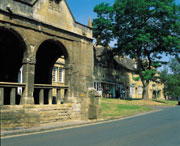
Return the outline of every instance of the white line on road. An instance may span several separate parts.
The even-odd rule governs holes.
[[[107,120],[103,121],[98,121],[93,123],[89,123],[85,124],[87,123],[80,125],[74,125],[62,128],[58,128],[50,130],[47,130],[36,132],[21,134],[9,136],[1,136],[1,139],[5,139],[10,138],[23,136],[32,135],[51,132],[57,131],[61,131],[64,130],[77,128],[89,126],[93,125],[97,125],[100,124],[113,122],[123,120],[132,118],[144,115],[150,114],[152,113],[161,111],[163,109],[159,109],[161,110],[151,111],[152,112],[143,113],[135,115],[122,118],[110,120],[106,121]]]

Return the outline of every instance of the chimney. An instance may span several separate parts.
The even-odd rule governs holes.
[[[92,28],[92,26],[91,17],[89,15],[88,26]]]

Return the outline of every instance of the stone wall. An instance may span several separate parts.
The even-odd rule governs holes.
[[[31,127],[38,126],[41,124],[46,124],[56,122],[60,122],[70,120],[77,120],[81,119],[80,112],[80,105],[76,104],[72,104],[68,103],[70,104],[52,105],[37,105],[11,106],[1,106],[1,115],[0,117],[1,129],[8,129],[24,127]]]

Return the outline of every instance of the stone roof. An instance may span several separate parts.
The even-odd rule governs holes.
[[[133,71],[135,69],[134,66],[135,62],[131,59],[126,57],[123,58],[119,56],[114,56],[116,57],[112,58],[118,65],[118,66],[122,66],[120,67]],[[94,45],[95,51],[95,56],[98,61],[101,61],[101,57],[105,56],[105,54],[109,53],[107,52],[113,49],[110,47],[106,48],[100,45],[96,45],[96,44]]]
[[[104,56],[102,55],[106,54],[110,49],[110,47],[106,48],[103,46],[95,44],[94,46],[95,50],[96,55],[95,53],[96,57]]]
[[[132,71],[135,69],[134,66],[135,62],[131,59],[126,57],[124,58],[120,58],[119,56],[115,56],[114,59],[118,64],[124,68],[125,68]]]

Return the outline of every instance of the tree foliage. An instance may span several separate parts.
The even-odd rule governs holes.
[[[180,5],[175,4],[174,0],[115,0],[114,4],[112,5],[106,3],[102,3],[96,6],[93,11],[97,13],[97,18],[93,22],[93,32],[98,44],[100,44],[107,47],[112,40],[116,40],[115,46],[113,50],[114,55],[126,55],[136,60],[138,68],[137,67],[137,72],[139,75],[143,84],[143,97],[148,98],[146,91],[150,80],[155,80],[156,68],[160,67],[164,62],[161,61],[162,53],[173,55],[177,55],[180,51]]]
[[[169,73],[167,68],[163,68],[165,69],[161,72],[160,77],[162,84],[163,82],[165,86],[164,91],[165,95],[172,98],[173,99],[178,99],[176,98],[180,97],[180,62],[175,58],[173,58],[168,65],[169,69],[170,67],[171,72]]]

